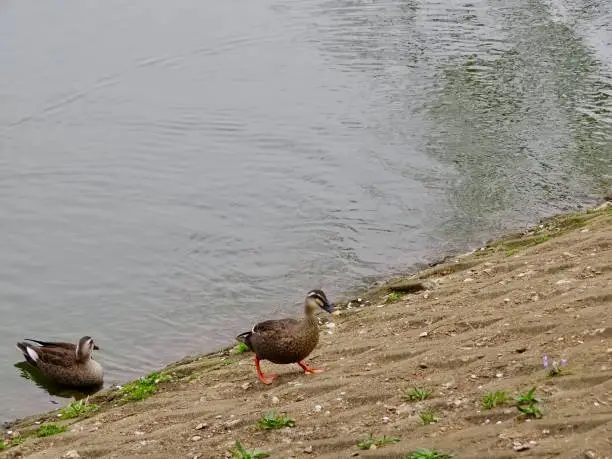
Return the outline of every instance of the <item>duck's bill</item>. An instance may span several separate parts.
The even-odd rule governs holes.
[[[99,345],[94,344],[93,349],[95,350],[99,350],[101,349],[97,346]]]
[[[332,313],[336,311],[336,309],[333,304],[329,302],[325,302],[324,306],[324,310],[328,312],[328,313]]]

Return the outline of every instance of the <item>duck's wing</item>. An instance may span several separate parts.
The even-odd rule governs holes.
[[[271,320],[261,322],[256,324],[252,329],[252,333],[260,334],[275,333],[292,330],[300,324],[300,321],[292,318],[287,318],[283,319]]]
[[[68,350],[72,351],[76,351],[76,346],[74,343],[60,342],[52,342],[42,341],[28,338],[24,341],[29,341],[37,344],[43,347],[50,348],[59,348]]]
[[[71,367],[77,364],[76,357],[76,353],[72,350],[67,349],[60,347],[42,347],[35,350],[39,357],[38,363],[41,364],[62,367]]]
[[[63,347],[45,346],[36,346],[24,341],[17,343],[17,347],[21,350],[24,356],[29,363],[35,366],[48,366],[69,367],[76,364],[76,354],[74,349],[68,349]]]

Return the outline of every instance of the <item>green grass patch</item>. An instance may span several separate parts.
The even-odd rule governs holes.
[[[272,430],[279,429],[285,427],[294,427],[296,422],[292,419],[284,415],[278,415],[273,411],[268,411],[262,418],[258,420],[256,424],[258,428],[265,430]]]
[[[39,427],[36,433],[38,437],[46,437],[56,435],[67,431],[68,430],[67,426],[50,423],[51,424],[44,424]]]
[[[504,404],[510,400],[510,397],[503,391],[498,391],[494,392],[490,392],[485,394],[482,399],[482,404],[483,408],[488,410],[493,408]]]
[[[427,425],[432,424],[437,422],[438,420],[435,415],[435,413],[431,410],[425,410],[421,412],[420,411],[419,416],[420,420],[423,425]]]
[[[358,441],[357,444],[358,448],[365,450],[372,449],[372,447],[381,447],[385,445],[392,444],[399,442],[400,440],[399,438],[395,437],[384,436],[380,437],[374,437],[370,434],[369,436],[365,438]]]
[[[417,449],[404,458],[407,459],[450,459],[454,456],[448,453],[440,452],[434,449]]]
[[[153,372],[147,376],[125,385],[120,390],[125,400],[135,401],[142,400],[157,392],[159,388],[157,384],[173,380],[170,375],[157,372]]]
[[[516,408],[523,414],[529,417],[540,418],[543,416],[539,408],[539,400],[535,397],[536,387],[533,387],[530,391],[518,395],[516,399]]]
[[[99,405],[88,403],[88,400],[81,400],[77,401],[75,400],[68,405],[62,408],[59,414],[62,419],[71,419],[83,416],[88,416],[92,414],[99,409]]]
[[[394,303],[400,301],[403,296],[403,293],[397,292],[392,292],[387,295],[387,296],[385,303]]]
[[[250,351],[249,350],[248,346],[244,343],[238,343],[233,349],[234,352],[237,353],[244,353],[248,351]]]
[[[404,393],[404,399],[407,401],[421,401],[425,400],[430,397],[432,392],[426,389],[422,388],[416,388],[409,390]]]
[[[242,444],[239,440],[236,440],[234,448],[229,451],[233,459],[258,459],[268,457],[270,456],[270,454],[256,450],[247,450]]]

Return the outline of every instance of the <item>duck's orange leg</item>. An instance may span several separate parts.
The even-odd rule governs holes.
[[[304,361],[300,361],[296,363],[303,369],[305,374],[312,374],[321,373],[325,370],[321,369],[317,369],[309,367],[307,365]]]
[[[255,364],[257,373],[260,380],[265,384],[271,384],[277,379],[278,375],[274,374],[273,374],[268,377],[264,376],[263,372],[261,371],[260,364],[260,359],[256,356],[255,355],[254,360]]]

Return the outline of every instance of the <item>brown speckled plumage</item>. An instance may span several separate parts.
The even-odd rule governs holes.
[[[324,292],[320,290],[312,290],[307,294],[305,302],[305,317],[300,320],[290,318],[260,322],[254,326],[252,330],[237,336],[237,340],[247,345],[249,349],[255,353],[255,362],[258,375],[262,382],[269,384],[275,379],[275,375],[268,378],[264,376],[259,367],[259,360],[266,360],[278,364],[298,363],[307,373],[313,373],[321,371],[309,368],[303,361],[317,346],[319,339],[319,333],[318,324],[314,313],[316,309],[321,308],[331,313],[334,309],[332,304],[328,300]]]
[[[103,381],[103,370],[100,364],[91,358],[92,350],[98,348],[90,337],[86,336],[79,340],[78,344],[59,342],[47,342],[30,339],[17,343],[18,348],[30,364],[37,367],[45,374],[59,384],[80,387],[94,386],[101,385]]]

